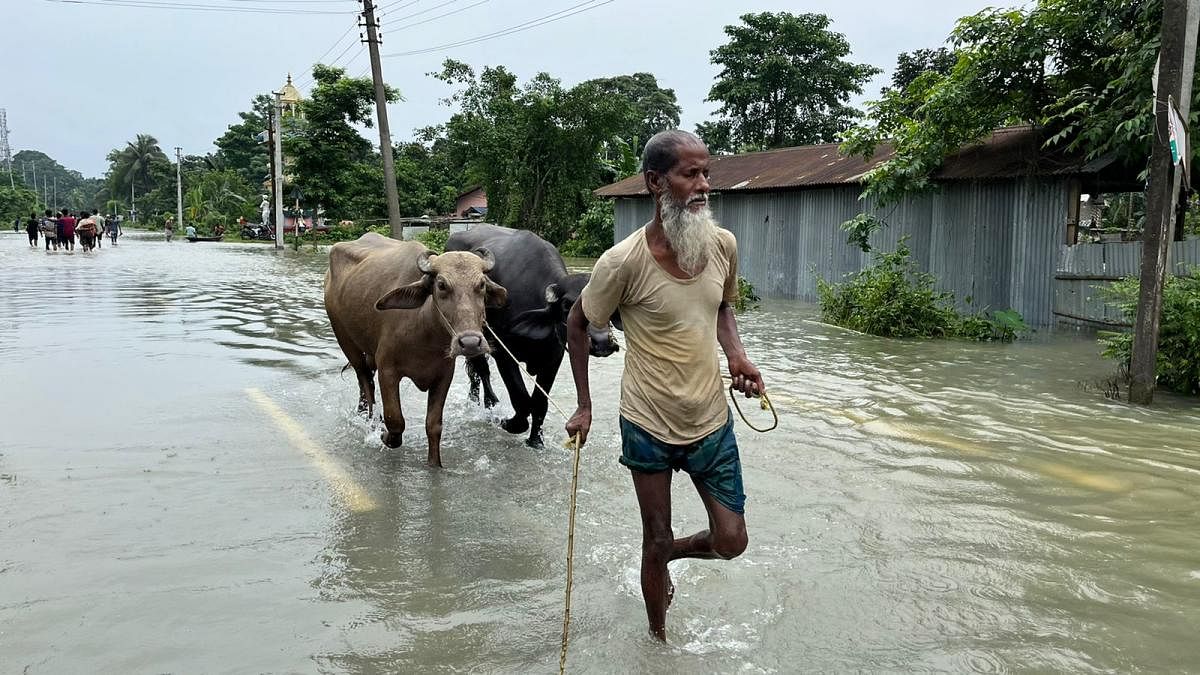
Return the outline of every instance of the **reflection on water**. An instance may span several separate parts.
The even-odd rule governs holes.
[[[461,372],[447,402],[443,472],[424,468],[423,395],[407,382],[401,390],[409,427],[402,450],[381,449],[378,423],[354,416],[356,389],[329,331],[321,302],[325,255],[241,245],[166,243],[133,235],[116,250],[58,255],[22,250],[15,236],[0,238],[6,293],[0,296],[0,394],[38,409],[64,393],[49,390],[57,381],[118,403],[66,443],[56,442],[39,417],[10,409],[0,419],[11,440],[0,449],[0,497],[14,547],[0,547],[0,636],[18,636],[0,654],[1,670],[45,661],[48,670],[208,671],[243,662],[253,670],[518,672],[552,670],[558,655],[570,457],[553,443],[538,453],[494,428],[491,414],[468,403]],[[673,563],[678,593],[668,620],[670,648],[647,640],[637,578],[640,532],[628,473],[617,464],[616,401],[623,354],[593,363],[596,429],[584,453],[577,532],[571,668],[587,672],[877,670],[1186,670],[1200,664],[1200,411],[1194,401],[1163,396],[1153,409],[1130,408],[1084,389],[1109,371],[1093,344],[1077,336],[1048,334],[1014,345],[882,340],[823,325],[809,306],[770,301],[739,319],[748,351],[763,370],[782,424],[764,436],[738,425],[747,481],[750,548],[738,561]],[[357,512],[343,508],[308,462],[243,396],[249,386],[261,387],[369,493],[377,508]],[[685,480],[676,480],[675,521],[678,534],[703,527],[703,511]],[[128,643],[131,656],[63,649],[55,625],[77,615],[69,645]],[[90,612],[98,588],[144,600],[108,615]],[[221,651],[154,651],[145,636],[172,645],[178,631]],[[118,575],[107,560],[113,549],[144,563],[153,573]],[[59,533],[80,532],[74,544],[34,543],[51,521]],[[565,366],[553,398],[569,410],[575,398]],[[79,566],[67,582],[53,575],[65,553]],[[44,290],[78,288],[65,302]],[[238,587],[238,602],[219,591]]]

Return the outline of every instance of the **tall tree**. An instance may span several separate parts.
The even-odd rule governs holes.
[[[134,140],[129,142],[123,149],[111,151],[108,158],[111,164],[110,179],[114,186],[127,189],[132,186],[135,192],[147,191],[153,187],[152,178],[155,168],[161,169],[163,165],[169,165],[170,161],[160,147],[156,138],[149,134],[138,134]]]
[[[722,68],[706,100],[721,103],[717,115],[727,124],[731,142],[741,149],[763,149],[834,141],[861,113],[847,104],[851,95],[861,93],[863,85],[881,70],[869,65],[849,62],[850,46],[843,35],[829,30],[831,20],[823,14],[765,13],[741,15],[742,25],[725,26],[729,42],[711,51],[712,62]],[[725,127],[706,127],[709,132],[724,131]]]
[[[890,142],[896,153],[869,175],[865,192],[883,206],[931,186],[928,178],[947,155],[967,143],[981,139],[1000,125],[1035,124],[1047,128],[1047,146],[1061,146],[1088,158],[1110,154],[1139,166],[1146,159],[1154,126],[1151,85],[1158,49],[1158,30],[1162,14],[1162,0],[1140,0],[1118,3],[1103,0],[1039,0],[1035,5],[1015,10],[991,9],[960,19],[949,40],[959,58],[948,72],[923,71],[904,86],[884,93],[883,99],[869,104],[870,120],[849,131],[843,152],[870,157],[880,143]],[[1200,118],[1200,69],[1193,90],[1192,125]],[[1200,144],[1192,148],[1200,159]]]
[[[590,192],[610,178],[610,165],[604,154],[612,141],[641,120],[627,96],[603,92],[596,84],[586,82],[569,89],[548,74],[542,72],[520,87],[515,76],[503,67],[487,67],[477,76],[469,65],[448,59],[436,77],[459,88],[446,102],[460,108],[442,128],[424,131],[427,139],[442,136],[454,163],[464,167],[467,180],[483,185],[488,195],[490,216],[500,223],[533,230],[555,243],[562,243],[574,235],[581,215],[590,204]]]
[[[896,67],[892,74],[890,87],[884,87],[881,92],[885,95],[893,89],[903,90],[919,76],[927,72],[933,72],[943,76],[948,75],[957,61],[957,54],[944,47],[936,49],[919,49],[912,52],[902,52],[898,55]]]
[[[382,178],[378,182],[372,167],[380,162],[370,143],[353,125],[373,126],[374,92],[371,78],[346,78],[344,69],[317,64],[313,69],[314,83],[310,99],[301,102],[305,120],[284,131],[284,150],[292,164],[289,169],[309,204],[321,203],[329,213],[341,217],[361,217],[377,214],[375,196],[383,194]],[[389,86],[386,93],[389,101],[399,101],[399,92]],[[368,214],[356,209],[369,208]],[[377,205],[385,206],[380,196]]]
[[[624,97],[630,104],[639,120],[631,132],[623,135],[622,140],[633,147],[635,154],[640,155],[649,138],[660,131],[677,128],[680,122],[681,108],[678,104],[674,90],[661,88],[655,76],[650,73],[640,72],[636,74],[594,79],[584,83],[591,85],[604,94]]]
[[[267,131],[269,124],[269,111],[273,102],[271,97],[266,95],[258,95],[251,101],[251,110],[238,113],[241,121],[228,127],[225,133],[214,142],[218,149],[216,156],[224,167],[235,171],[250,185],[261,185],[269,172],[268,145],[259,138]]]

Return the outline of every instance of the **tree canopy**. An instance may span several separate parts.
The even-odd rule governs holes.
[[[861,113],[847,104],[852,94],[861,94],[863,85],[881,70],[870,65],[849,62],[850,46],[844,35],[829,30],[832,21],[824,14],[763,13],[741,15],[742,24],[724,27],[730,41],[710,52],[713,63],[722,68],[706,100],[721,104],[715,121],[698,126],[698,133],[715,151],[756,150],[836,141]]]
[[[907,193],[929,188],[928,176],[948,154],[1004,125],[1039,124],[1049,131],[1048,146],[1062,146],[1089,158],[1110,154],[1138,166],[1148,157],[1153,126],[1151,83],[1158,50],[1162,0],[1114,3],[1103,0],[1041,0],[1032,7],[1008,10],[988,9],[960,20],[949,39],[957,57],[950,70],[925,69],[902,86],[885,91],[881,100],[869,104],[869,120],[848,132],[844,151],[869,157],[880,143],[890,142],[897,154],[870,174],[866,192],[885,204],[899,199]],[[1200,113],[1200,88],[1193,88],[1192,124]]]
[[[445,102],[458,108],[445,125],[424,130],[423,136],[430,142],[441,142],[454,164],[463,167],[464,178],[485,188],[489,202],[489,217],[498,223],[533,230],[551,241],[563,242],[574,236],[578,219],[591,202],[590,190],[614,178],[612,165],[604,161],[605,154],[622,135],[645,121],[627,95],[604,91],[605,84],[586,82],[568,89],[547,73],[540,73],[521,87],[515,75],[503,67],[486,67],[478,74],[465,63],[448,59],[436,77],[458,88]]]

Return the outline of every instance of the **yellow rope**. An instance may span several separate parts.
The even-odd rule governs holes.
[[[568,537],[566,559],[566,579],[565,600],[560,659],[560,675],[564,675],[568,649],[571,597],[573,581],[573,546],[577,500],[578,482],[581,454],[581,436],[577,434],[564,445],[574,448],[574,457],[568,517]],[[537,382],[490,326],[485,321],[484,325],[493,338],[511,358],[525,376],[529,378],[534,387],[544,395],[548,403],[553,406],[566,423],[570,419],[562,409]]]

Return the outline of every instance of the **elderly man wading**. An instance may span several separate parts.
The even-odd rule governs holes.
[[[709,154],[704,144],[691,133],[675,130],[655,134],[644,150],[643,169],[646,186],[656,200],[655,219],[603,254],[568,318],[568,345],[579,405],[565,429],[585,441],[592,421],[588,373],[587,325],[605,326],[614,310],[619,310],[628,341],[620,404],[621,462],[631,470],[643,526],[641,585],[652,636],[665,641],[665,615],[674,591],[668,575],[667,562],[681,558],[735,558],[747,546],[741,466],[730,413],[724,397],[716,348],[718,342],[726,354],[734,388],[751,397],[766,390],[759,371],[747,357],[739,337],[732,306],[737,297],[736,241],[732,233],[716,226],[708,208]],[[687,471],[708,513],[709,529],[676,540],[671,529],[671,470]]]

